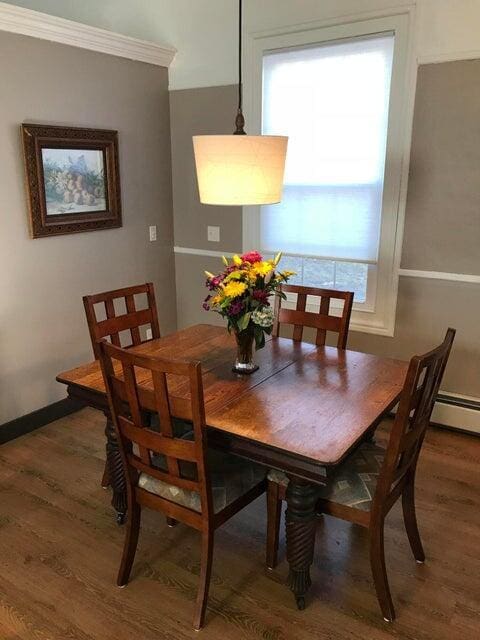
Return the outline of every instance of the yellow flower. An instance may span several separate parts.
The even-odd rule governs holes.
[[[241,266],[242,265],[242,261],[240,257],[236,254],[235,254],[232,259],[234,264],[237,266]]]
[[[288,278],[291,276],[297,275],[296,274],[296,272],[287,270],[285,270],[280,273],[283,277]]]
[[[215,306],[221,303],[223,298],[223,296],[219,295],[217,295],[212,298],[210,304],[212,305],[210,306]]]
[[[264,261],[260,262],[257,262],[253,264],[252,270],[255,274],[259,276],[264,277],[270,272],[272,271],[273,267],[273,262],[271,261]]]
[[[246,283],[234,281],[230,281],[229,283],[225,285],[223,292],[226,297],[235,298],[240,296],[246,291],[247,287]]]

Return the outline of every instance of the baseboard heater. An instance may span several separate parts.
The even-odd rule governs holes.
[[[480,399],[479,399],[441,392],[438,396],[432,416],[432,423],[450,428],[457,429],[471,433],[480,434]]]

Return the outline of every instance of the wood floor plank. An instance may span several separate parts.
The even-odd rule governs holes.
[[[91,409],[85,409],[0,447],[0,640],[131,640],[184,640],[198,637],[191,625],[199,572],[199,535],[182,525],[169,529],[160,514],[145,512],[131,583],[122,591],[114,586],[123,542],[123,530],[115,524],[109,503],[111,495],[100,487],[104,456],[103,415]],[[317,640],[477,640],[480,636],[480,439],[434,428],[429,431],[419,466],[417,496],[419,525],[425,544],[427,564],[415,565],[403,527],[401,510],[397,504],[388,517],[386,529],[387,564],[398,619],[392,624],[382,622],[369,569],[365,530],[329,517],[319,518],[311,593],[306,611],[298,611],[284,582],[287,571],[282,536],[280,552],[282,560],[274,573],[264,570],[265,536],[265,502],[262,496],[218,531],[205,636],[210,640]]]

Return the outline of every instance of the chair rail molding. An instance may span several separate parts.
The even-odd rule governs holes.
[[[407,269],[401,268],[399,271],[399,275],[403,277],[417,278],[432,279],[448,281],[464,282],[467,283],[480,284],[480,275],[470,274],[464,274],[448,272],[443,272]]]
[[[476,49],[474,50],[451,51],[427,53],[422,53],[417,56],[417,64],[420,65],[435,64],[459,61],[480,59],[480,50]]]
[[[0,2],[0,31],[4,31],[24,35],[107,54],[168,68],[173,60],[176,53],[176,49],[113,32],[40,12]]]

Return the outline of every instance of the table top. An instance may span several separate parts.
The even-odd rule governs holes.
[[[235,339],[223,328],[210,325],[197,325],[131,348],[135,352],[160,357],[199,360],[202,364],[206,417],[207,426],[236,437],[324,465],[338,464],[360,440],[368,429],[398,401],[408,364],[398,360],[330,347],[318,347],[310,343],[296,342],[286,338],[271,338],[254,357],[260,369],[251,375],[236,374],[232,370],[235,353]],[[79,389],[105,395],[105,388],[98,360],[57,375],[57,381]],[[180,418],[188,393],[186,381],[169,380],[169,390],[172,397],[172,412]],[[151,380],[146,372],[139,373],[138,382],[151,389]]]

